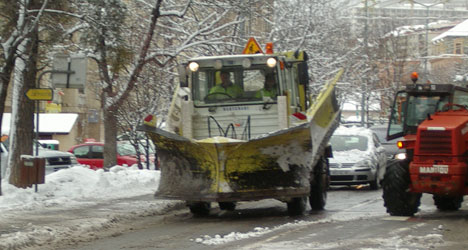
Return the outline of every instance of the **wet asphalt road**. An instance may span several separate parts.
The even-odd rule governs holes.
[[[55,246],[48,246],[49,249],[74,249],[78,250],[117,249],[280,249],[445,249],[449,250],[468,249],[468,202],[464,202],[459,212],[441,212],[436,210],[431,195],[423,195],[420,211],[413,217],[393,217],[386,214],[383,203],[381,190],[372,191],[365,187],[361,189],[345,187],[335,187],[330,191],[325,211],[313,212],[309,209],[305,215],[298,217],[287,216],[286,204],[273,200],[239,203],[235,211],[231,212],[222,211],[214,204],[208,217],[194,217],[187,208],[182,207],[160,215],[148,216],[127,221],[117,227],[112,227],[102,232],[97,232],[88,243],[85,238],[67,241]],[[254,234],[259,230],[265,233]]]

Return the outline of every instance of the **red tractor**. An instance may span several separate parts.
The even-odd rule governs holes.
[[[405,157],[397,156],[398,160],[388,167],[382,183],[384,204],[389,214],[396,216],[413,216],[418,210],[422,193],[433,194],[434,203],[439,210],[459,210],[463,201],[463,196],[468,194],[468,121],[468,89],[450,84],[416,84],[417,79],[412,80],[416,83],[406,86],[406,90],[399,91],[395,98],[388,126],[387,140],[403,137],[398,143],[399,147],[405,149]]]

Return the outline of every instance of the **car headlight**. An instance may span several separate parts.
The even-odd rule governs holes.
[[[371,164],[372,163],[368,160],[363,160],[358,162],[353,166],[356,168],[370,168]]]
[[[399,153],[395,155],[394,158],[394,159],[401,160],[405,160],[406,158],[406,153]]]
[[[73,155],[71,156],[70,157],[70,161],[72,165],[78,165],[79,164],[75,156]]]

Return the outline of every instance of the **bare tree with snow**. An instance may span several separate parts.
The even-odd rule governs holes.
[[[0,81],[2,85],[0,96],[0,127],[4,111],[5,111],[7,92],[11,82],[13,91],[12,96],[12,116],[10,131],[1,131],[10,133],[10,152],[7,166],[11,170],[10,179],[10,183],[17,184],[19,180],[19,163],[21,154],[32,154],[33,123],[34,103],[26,98],[24,94],[28,89],[36,87],[36,77],[38,70],[38,63],[40,59],[39,47],[41,42],[45,43],[52,40],[53,36],[47,36],[40,40],[40,31],[41,23],[47,8],[61,8],[66,4],[58,2],[51,3],[46,0],[21,0],[19,1],[4,1],[0,3],[1,13],[0,18],[2,21],[0,25],[1,30],[0,37],[2,45],[0,51],[2,56],[0,60]]]
[[[234,45],[232,36],[226,35],[225,30],[239,23],[239,20],[227,21],[226,16],[232,14],[230,5],[222,2],[196,1],[192,0],[182,1],[142,0],[130,3],[118,0],[108,1],[76,1],[76,14],[83,16],[78,26],[87,28],[80,30],[80,50],[85,53],[97,63],[100,77],[101,105],[103,110],[105,131],[104,166],[109,167],[116,164],[116,141],[118,130],[118,118],[119,110],[124,104],[127,99],[132,97],[137,85],[143,90],[145,82],[142,78],[142,74],[148,66],[155,67],[164,72],[163,68],[174,64],[176,57],[193,53],[193,47],[217,49],[224,46]],[[155,82],[146,82],[146,84],[173,84],[172,79],[154,79]]]

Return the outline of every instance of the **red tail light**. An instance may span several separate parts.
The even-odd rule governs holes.
[[[143,120],[146,122],[151,122],[153,118],[153,115],[149,115]]]

